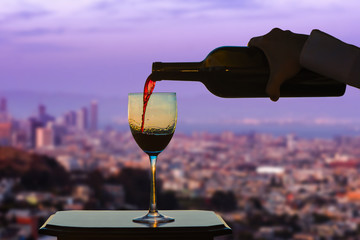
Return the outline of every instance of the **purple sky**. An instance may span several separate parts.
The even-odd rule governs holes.
[[[3,89],[16,89],[72,92],[77,93],[93,93],[103,95],[114,95],[125,94],[130,91],[139,91],[151,69],[151,63],[155,61],[201,61],[211,49],[224,45],[246,45],[250,37],[266,33],[275,26],[308,34],[312,28],[319,28],[345,41],[360,46],[360,34],[358,30],[360,3],[356,0],[323,0],[311,1],[261,0],[223,1],[157,0],[153,1],[141,0],[118,1],[114,0],[54,0],[50,1],[40,0],[1,0],[0,5],[0,58],[1,62],[0,83]],[[186,84],[176,84],[176,89],[165,84],[157,88],[178,90],[188,89]],[[196,84],[191,89],[192,93],[203,92],[202,86]]]
[[[102,96],[126,96],[128,92],[141,91],[145,80],[151,70],[151,64],[155,61],[200,61],[214,48],[225,45],[246,45],[251,37],[265,34],[275,26],[301,33],[309,33],[311,29],[318,28],[347,42],[360,46],[360,34],[358,27],[360,20],[360,0],[307,0],[301,1],[279,0],[206,0],[151,0],[50,0],[0,0],[0,95],[2,90],[18,90],[92,94]],[[207,94],[207,90],[199,83],[162,82],[157,85],[157,91],[175,91],[181,96]],[[350,90],[347,95],[351,94],[351,101],[360,99],[358,91]]]

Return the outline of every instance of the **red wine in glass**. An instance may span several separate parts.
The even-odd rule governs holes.
[[[172,138],[173,134],[174,133],[168,134],[145,134],[140,132],[132,131],[132,134],[135,140],[138,145],[145,153],[152,154],[157,154],[163,151],[166,147]]]
[[[151,74],[147,79],[145,83],[144,89],[143,100],[143,110],[142,119],[141,128],[141,132],[145,131],[144,130],[145,114],[148,102],[153,91],[155,87],[156,82],[151,79]]]

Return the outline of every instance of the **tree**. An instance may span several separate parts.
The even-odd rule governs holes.
[[[167,191],[163,192],[159,192],[158,196],[158,200],[159,204],[160,205],[162,209],[177,209],[179,208],[179,204],[177,199],[176,196],[175,192],[171,191]]]
[[[216,191],[211,198],[211,204],[215,210],[219,211],[226,212],[234,211],[237,207],[237,203],[236,198],[233,192],[231,191],[224,192],[222,191]]]
[[[147,209],[149,202],[149,187],[150,185],[149,172],[146,170],[131,168],[124,168],[116,178],[112,180],[123,185],[125,193],[125,199],[127,203],[136,205],[140,208]]]

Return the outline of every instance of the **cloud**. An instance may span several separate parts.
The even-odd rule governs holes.
[[[321,10],[327,10],[330,8],[332,9],[336,7],[338,9],[347,8],[355,6],[359,6],[359,2],[356,0],[350,0],[346,1],[340,0],[319,0],[315,1],[311,0],[303,0],[299,1],[287,0],[254,0],[253,3],[259,7],[262,8],[283,9],[309,9],[309,8]]]
[[[351,16],[351,13],[357,14],[355,10],[359,9],[360,2],[355,0],[316,0],[318,1],[308,0],[297,1],[289,0],[241,0],[243,1],[229,0],[225,1],[221,0],[154,0],[150,1],[146,0],[75,0],[54,0],[50,1],[36,0],[0,0],[0,23],[7,23],[7,28],[26,28],[30,23],[40,28],[50,27],[72,29],[76,31],[83,31],[84,28],[91,29],[107,28],[110,30],[129,26],[134,27],[156,23],[164,25],[173,25],[182,22],[190,23],[195,25],[200,23],[203,24],[220,21],[248,20],[254,18],[263,19],[287,17],[290,15],[304,15],[310,12],[331,12],[348,11]],[[8,24],[16,22],[13,26]]]
[[[26,21],[32,19],[41,17],[46,16],[50,14],[50,12],[41,10],[36,10],[32,11],[28,10],[23,10],[16,12],[16,11],[11,13],[5,14],[0,18],[0,23],[6,23],[14,21]]]
[[[350,0],[310,0],[295,1],[287,0],[195,0],[99,0],[53,0],[49,1],[39,0],[0,0],[0,21],[2,38],[16,43],[20,41],[35,40],[35,36],[50,41],[67,41],[75,39],[75,44],[83,39],[121,39],[125,41],[131,41],[150,32],[155,32],[150,39],[155,39],[154,35],[163,36],[172,40],[177,33],[181,34],[180,39],[188,33],[198,33],[198,41],[201,41],[202,31],[208,34],[228,35],[236,39],[230,33],[239,32],[238,36],[248,40],[250,34],[255,34],[269,30],[271,26],[294,29],[294,31],[307,31],[306,26],[313,26],[319,28],[326,26],[328,18],[337,19],[343,17],[349,21],[353,18],[358,18],[357,10],[360,6],[360,1]],[[301,25],[303,29],[295,29]],[[347,10],[346,14],[339,14]],[[65,37],[60,39],[60,35]]]
[[[353,0],[344,1],[342,0],[320,0],[316,1],[310,0],[295,1],[291,0],[246,0],[240,1],[230,0],[226,1],[220,0],[200,0],[196,1],[190,0],[154,0],[150,1],[144,0],[125,0],[121,1],[111,0],[101,0],[95,1],[91,4],[91,10],[104,11],[112,14],[116,14],[120,17],[137,17],[146,15],[147,19],[162,18],[170,16],[179,17],[177,16],[194,18],[196,16],[212,15],[215,17],[214,13],[218,13],[225,17],[227,12],[231,16],[236,13],[236,14],[247,12],[251,10],[255,12],[259,11],[264,12],[270,10],[279,12],[284,11],[299,11],[309,9],[320,11],[350,9],[360,5],[359,1]]]
[[[47,53],[52,52],[52,53],[56,52],[63,53],[66,51],[70,51],[72,52],[78,48],[76,48],[57,43],[49,42],[28,42],[26,43],[17,44],[16,47],[20,52],[25,53],[37,54],[42,53]]]
[[[235,9],[239,10],[249,8],[247,7],[252,7],[250,0],[238,1],[221,1],[217,0],[207,1],[202,0],[198,1],[184,0],[173,0],[169,1],[159,0],[148,1],[144,0],[126,0],[122,1],[110,0],[102,0],[98,1],[94,1],[88,10],[103,12],[122,19],[146,19],[148,20],[180,18],[186,19],[187,18],[191,19],[205,16],[208,11],[214,18],[213,12],[221,12],[225,10],[233,11]]]
[[[57,28],[53,29],[49,28],[33,28],[31,29],[30,29],[14,31],[13,34],[17,36],[35,36],[50,35],[55,35],[67,33],[65,28]]]

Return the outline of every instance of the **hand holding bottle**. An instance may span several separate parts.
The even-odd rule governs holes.
[[[249,41],[248,46],[252,46],[260,48],[264,53],[268,59],[270,70],[270,76],[266,87],[266,91],[272,101],[277,101],[280,96],[280,88],[283,82],[295,76],[300,71],[301,67],[299,60],[303,46],[309,35],[297,34],[290,31],[284,31],[278,28],[273,28],[270,32],[263,36],[255,37]]]
[[[253,38],[248,44],[255,47],[240,47],[230,46],[217,48],[212,51],[201,62],[154,62],[152,66],[152,72],[150,77],[153,81],[170,80],[193,81],[201,81],[209,91],[217,96],[227,98],[247,98],[266,97],[270,96],[273,101],[277,101],[279,97],[313,97],[340,96],[344,95],[346,84],[321,75],[306,68],[301,68],[299,61],[303,46],[305,41],[308,42],[307,35],[295,34],[289,31],[283,31],[279,29],[273,29],[271,32],[261,37]]]

